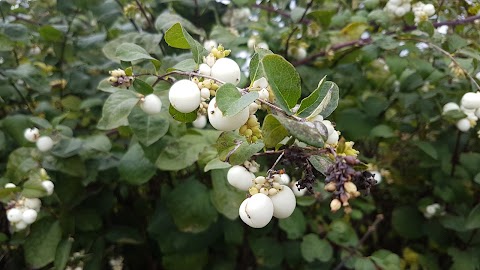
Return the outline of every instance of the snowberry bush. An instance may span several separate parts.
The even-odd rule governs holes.
[[[0,2],[0,177],[2,269],[402,269],[477,269],[479,244],[480,144],[477,122],[480,115],[480,5],[474,1],[363,0],[359,1],[249,1],[188,1],[112,0],[44,1],[14,0]]]

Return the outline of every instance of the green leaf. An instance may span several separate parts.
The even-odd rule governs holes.
[[[57,248],[56,251],[54,263],[55,270],[64,270],[67,264],[70,257],[70,253],[72,248],[73,242],[73,238],[68,238],[64,239],[59,243]]]
[[[258,141],[251,144],[246,141],[245,137],[241,136],[235,132],[229,131],[231,132],[223,132],[220,136],[217,141],[216,147],[219,154],[219,159],[222,161],[227,161],[232,165],[238,165],[243,163],[256,153],[263,149],[264,145],[262,141]]]
[[[338,105],[339,97],[339,91],[338,86],[334,83],[330,81],[324,81],[325,77],[319,82],[317,87],[309,96],[302,100],[297,115],[304,117],[308,119],[312,119],[319,114],[326,118],[335,110]]]
[[[251,250],[255,256],[257,263],[262,266],[275,269],[279,269],[282,261],[284,257],[284,253],[280,243],[276,239],[267,237],[253,237],[249,239],[249,242]]]
[[[290,217],[289,217],[285,219],[280,219],[279,222],[279,227],[284,231],[287,233],[287,238],[290,239],[297,239],[303,236],[306,230],[306,220],[302,212],[302,211],[297,208],[296,208]]]
[[[167,31],[165,35],[165,40],[169,46],[176,48],[185,49],[191,49],[193,56],[193,58],[197,64],[203,63],[203,57],[208,55],[208,51],[203,47],[203,45],[196,41],[180,24],[181,23],[177,23],[171,26]]]
[[[399,256],[387,250],[382,249],[374,252],[370,257],[374,262],[376,265],[382,269],[387,269],[398,270],[402,269],[400,268],[401,262]]]
[[[75,138],[67,138],[63,137],[58,143],[57,142],[51,151],[52,154],[58,157],[65,158],[71,157],[77,154],[81,150],[83,143],[83,141],[79,139]]]
[[[424,233],[422,229],[422,225],[423,217],[420,213],[415,207],[407,206],[402,206],[394,209],[392,213],[392,224],[393,228],[399,235],[408,239],[415,239],[420,237],[424,235]]]
[[[438,159],[438,153],[436,149],[431,143],[424,141],[419,141],[415,142],[415,145],[432,158],[436,160]]]
[[[214,158],[207,163],[204,169],[204,172],[211,171],[209,170],[223,169],[231,167],[231,166],[229,163],[221,161],[219,158]]]
[[[155,21],[155,25],[156,29],[162,32],[165,32],[175,24],[177,24],[181,25],[190,32],[196,34],[200,36],[205,36],[205,31],[202,29],[197,27],[189,21],[186,19],[182,17],[177,14],[172,13],[169,9],[159,15]]]
[[[56,253],[57,246],[60,242],[62,233],[59,222],[48,218],[45,218],[34,223],[31,227],[30,233],[26,239],[23,246],[25,259],[28,265],[33,268],[40,268],[45,266],[54,261]]]
[[[218,108],[221,110],[224,116],[229,116],[237,114],[249,106],[253,102],[258,98],[258,92],[251,92],[241,96],[241,94],[234,85],[230,83],[227,83],[218,88],[215,95]]]
[[[280,107],[288,113],[291,113],[290,109],[294,107],[301,95],[300,77],[294,66],[279,55],[270,54],[263,57],[260,61],[264,71],[264,74],[273,92]]]
[[[316,170],[325,175],[328,168],[329,167],[335,163],[329,158],[325,156],[313,155],[309,157],[308,160]]]
[[[198,181],[188,180],[181,183],[172,190],[167,196],[166,205],[178,229],[183,232],[199,233],[207,229],[213,223],[217,220],[217,212],[213,205],[212,205],[207,187]]]
[[[177,140],[174,140],[168,143],[167,145],[160,154],[156,162],[156,165],[159,169],[169,171],[175,171],[183,169],[188,167],[195,163],[198,159],[199,155],[204,149],[208,144],[203,136],[191,134],[187,134]]]
[[[175,48],[185,49],[189,49],[190,45],[189,44],[184,36],[183,30],[182,26],[178,23],[177,23],[170,27],[165,34],[165,40],[168,45]]]
[[[226,217],[231,220],[235,220],[239,215],[238,210],[240,205],[245,198],[245,193],[238,190],[233,187],[226,182],[227,176],[227,170],[214,170],[211,172],[212,180],[212,184],[213,188],[210,192],[210,196],[212,203],[219,213],[223,214]]]
[[[468,216],[465,223],[465,227],[468,229],[475,229],[480,228],[480,204],[477,204],[471,211]]]
[[[330,229],[327,234],[327,238],[334,243],[344,246],[353,246],[357,245],[358,241],[359,241],[355,231],[350,224],[342,220],[334,220],[330,225]]]
[[[200,270],[205,269],[206,264],[207,266],[209,256],[206,249],[196,252],[186,252],[166,254],[162,257],[162,265],[164,269],[193,270]]]
[[[145,60],[145,59],[152,60],[156,58],[151,57],[149,53],[143,48],[135,44],[131,43],[124,43],[117,47],[117,48],[115,52],[115,56],[122,61],[126,61]]]
[[[105,130],[113,129],[123,125],[127,125],[128,123],[127,118],[134,106],[138,103],[139,99],[136,93],[128,90],[118,90],[109,96],[104,105],[102,112],[102,116],[98,123],[97,128]]]
[[[261,60],[267,55],[271,55],[274,53],[269,50],[264,49],[260,48],[255,48],[255,52],[252,57],[249,66],[250,74],[249,74],[251,82],[252,83],[256,80],[260,79],[262,77],[266,77],[265,74]]]
[[[383,124],[375,126],[370,132],[370,134],[373,138],[374,137],[388,138],[395,137],[395,134],[392,128],[386,125]]]
[[[308,262],[312,262],[318,260],[323,262],[327,262],[332,259],[333,253],[333,249],[327,240],[321,239],[315,234],[308,234],[303,237],[301,245],[301,252],[304,259]]]
[[[52,124],[47,120],[43,118],[31,116],[29,120],[35,126],[39,128],[42,128],[47,129],[52,128]]]
[[[34,152],[34,148],[19,148],[10,153],[6,167],[6,173],[5,175],[7,179],[9,179],[12,183],[17,184],[23,180],[29,177],[31,171],[39,168],[37,161],[31,156]]]
[[[355,270],[372,270],[376,269],[375,265],[370,258],[357,258],[355,261],[355,266],[354,264]]]
[[[28,39],[29,37],[29,31],[27,27],[22,24],[8,23],[2,23],[2,25],[3,33],[12,40],[17,41],[24,41]]]
[[[139,107],[135,107],[130,114],[128,118],[129,125],[133,132],[140,142],[146,146],[149,146],[157,141],[161,138],[167,133],[169,126],[170,122],[163,113],[155,114],[151,115],[147,114]]]
[[[430,21],[422,21],[418,23],[418,29],[426,33],[430,36],[433,36],[435,29],[433,25]]]
[[[144,95],[152,94],[154,90],[152,86],[151,86],[147,83],[139,79],[135,79],[133,82],[133,86],[136,92],[137,92]]]
[[[96,209],[88,208],[80,208],[74,212],[75,222],[75,227],[80,231],[87,232],[91,232],[96,231],[102,228],[103,223],[100,214]]]
[[[111,228],[105,236],[106,239],[112,242],[120,244],[127,244],[138,245],[144,243],[144,240],[142,236],[138,230],[134,228],[125,226],[113,226],[115,227]]]
[[[267,148],[271,148],[276,146],[279,143],[287,136],[289,135],[288,131],[285,128],[273,115],[269,114],[264,118],[262,129],[263,140]]]
[[[188,123],[195,121],[197,117],[197,112],[196,110],[188,113],[184,113],[180,112],[177,110],[170,104],[169,108],[169,112],[172,117],[179,122]]]
[[[39,28],[38,31],[40,35],[45,41],[50,42],[59,42],[63,41],[64,37],[63,33],[59,30],[55,28],[50,25],[46,25]]]
[[[325,138],[327,137],[327,131],[326,127],[322,124],[318,122],[314,123],[318,125],[315,127],[308,126],[306,122],[301,122],[279,115],[273,116],[287,129],[289,133],[301,141],[313,146],[319,147],[323,147]]]
[[[122,180],[130,184],[136,185],[140,185],[145,183],[149,181],[156,172],[156,167],[146,158],[143,150],[138,143],[130,146],[129,150],[125,154],[120,161],[118,165],[118,169]]]

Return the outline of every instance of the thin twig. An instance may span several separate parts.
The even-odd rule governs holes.
[[[9,81],[12,86],[24,102],[26,105],[29,111],[33,116],[34,112],[28,101],[25,96],[21,92],[12,80],[10,79]]]
[[[129,18],[129,20],[130,22],[137,32],[141,32],[141,29],[136,25],[135,21],[131,18]],[[115,0],[115,2],[119,5],[123,12],[124,7],[122,3],[118,0]]]
[[[384,218],[383,214],[378,214],[376,217],[375,221],[368,228],[368,229],[359,241],[353,250],[350,250],[348,256],[345,257],[334,269],[334,270],[338,270],[342,269],[344,265],[353,255],[363,244],[373,232],[375,232],[378,225]]]
[[[285,151],[282,151],[281,153],[271,167],[268,171],[270,172],[274,170],[275,167],[280,161],[283,157],[285,153]]]
[[[460,140],[462,132],[459,130],[457,130],[457,134],[455,144],[453,153],[451,161],[451,166],[450,176],[452,176],[453,177],[455,173],[457,163],[458,163],[459,158],[459,154]]]
[[[151,19],[148,15],[143,6],[139,1],[140,0],[135,0],[136,3],[140,10],[142,14],[145,18],[146,19],[149,26],[149,28],[153,30],[155,28],[154,25],[154,24]]]
[[[287,38],[286,43],[284,55],[286,58],[288,54],[289,44],[291,39],[295,33],[298,29],[299,28],[297,24],[292,30]],[[313,3],[313,0],[311,0],[307,5],[300,19],[296,22],[294,23],[300,23],[305,17],[307,13],[307,12],[311,7]]]

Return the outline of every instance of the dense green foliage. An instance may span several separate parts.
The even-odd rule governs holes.
[[[475,123],[464,133],[454,125],[466,116],[460,109],[443,114],[442,106],[449,101],[459,103],[464,93],[480,91],[480,5],[464,1],[427,1],[435,6],[435,15],[422,19],[412,10],[395,18],[386,7],[387,1],[376,0],[346,1],[234,0],[228,4],[210,0],[140,0],[0,1],[0,152],[1,244],[0,269],[75,269],[108,269],[122,260],[125,269],[343,269],[480,269],[480,144]],[[346,141],[354,141],[359,159],[369,164],[369,171],[377,171],[383,180],[349,204],[352,208],[331,212],[332,195],[324,190],[326,169],[336,160],[327,154],[308,156],[308,164],[318,171],[314,194],[297,197],[297,207],[287,219],[274,219],[263,229],[252,229],[239,219],[239,207],[247,194],[227,184],[227,169],[254,157],[261,166],[259,173],[265,175],[272,164],[285,169],[293,180],[303,179],[306,169],[289,162],[275,164],[277,156],[267,152],[288,149],[300,157],[306,149],[324,149],[328,136],[325,125],[313,129],[303,124],[319,115],[330,118]],[[208,54],[202,42],[213,39],[231,52],[229,56],[243,68],[239,86],[244,94],[228,83],[216,88],[218,109],[226,116],[238,114],[260,96],[255,90],[247,93],[252,82],[264,77],[268,80],[277,110],[272,107],[257,114],[264,136],[258,139],[235,132],[193,128],[191,122],[197,118],[197,112],[182,113],[168,103],[170,82],[191,77]],[[37,220],[25,230],[13,230],[5,214],[11,201],[22,197],[41,198],[42,204]],[[56,143],[51,151],[41,151],[24,137],[24,130],[35,127]],[[141,97],[154,93],[164,104],[160,113],[147,115],[138,104]],[[134,79],[130,88],[111,86],[108,71],[122,69]],[[56,185],[52,196],[41,184],[49,178]],[[347,153],[348,148],[341,139],[336,153]],[[7,183],[14,183],[17,188],[2,188]]]

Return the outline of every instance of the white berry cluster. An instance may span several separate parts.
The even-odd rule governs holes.
[[[38,214],[42,205],[40,199],[36,198],[26,198],[22,196],[15,200],[9,201],[6,213],[12,229],[16,231],[20,231],[26,229],[28,226],[36,221]],[[46,194],[49,195],[53,194],[54,186],[53,182],[50,181],[44,169],[41,169],[41,177],[45,180],[41,182]],[[12,183],[8,183],[5,185],[5,189],[16,188],[16,185]]]
[[[231,59],[226,57],[230,55],[230,50],[226,50],[221,44],[217,47],[212,47],[208,56],[204,57],[204,63],[200,64],[198,72],[201,76],[190,79],[179,80],[172,85],[169,91],[169,100],[172,106],[178,111],[184,113],[189,113],[198,109],[198,115],[193,125],[198,128],[203,128],[206,124],[207,116],[210,123],[215,129],[223,131],[230,131],[238,129],[248,121],[250,115],[248,107],[234,115],[224,116],[217,105],[215,95],[218,88],[217,82],[224,83],[229,83],[236,85],[240,82],[241,74],[240,68],[236,62]],[[206,46],[213,46],[214,42],[210,41]]]
[[[118,87],[122,87],[122,86],[127,88],[130,87],[133,81],[134,77],[132,76],[127,76],[125,71],[121,69],[117,69],[109,71],[110,76],[111,75],[108,79],[108,80],[113,86]]]
[[[254,228],[261,228],[266,226],[270,221],[274,217],[281,219],[289,217],[294,211],[296,204],[295,194],[288,185],[290,181],[290,177],[286,174],[282,172],[264,176],[256,176],[244,166],[235,165],[227,172],[227,180],[233,186],[241,190],[249,192],[249,197],[243,201],[239,208],[239,216],[246,224]]]
[[[84,268],[84,263],[83,261],[86,256],[85,251],[83,250],[79,250],[81,251],[76,252],[75,251],[69,259],[68,266],[66,266],[65,270],[83,270]]]
[[[411,0],[389,0],[386,5],[385,7],[385,11],[398,18],[402,17],[411,10]]]
[[[418,23],[423,21],[427,21],[429,17],[433,16],[435,13],[435,7],[431,4],[425,4],[422,2],[418,2],[413,5],[412,10],[414,14],[415,18],[415,23],[419,24]]]
[[[469,131],[472,127],[476,126],[478,118],[480,117],[480,92],[467,92],[462,97],[460,106],[453,102],[446,103],[443,107],[443,112],[444,114],[451,111],[460,111],[464,113],[466,117],[457,121],[456,126],[460,131],[465,132]]]
[[[112,270],[120,270],[124,269],[123,265],[124,258],[121,256],[118,257],[109,259],[109,263],[110,265]]]
[[[36,128],[27,128],[24,132],[24,138],[28,141],[34,143],[36,143],[37,148],[42,152],[46,152],[50,150],[51,150],[54,145],[54,142],[50,136],[40,136],[40,131]]]
[[[226,10],[228,11],[222,17],[222,21],[223,23],[232,27],[236,27],[243,24],[247,23],[250,19],[251,13],[250,9],[246,7],[243,8],[233,9]]]

